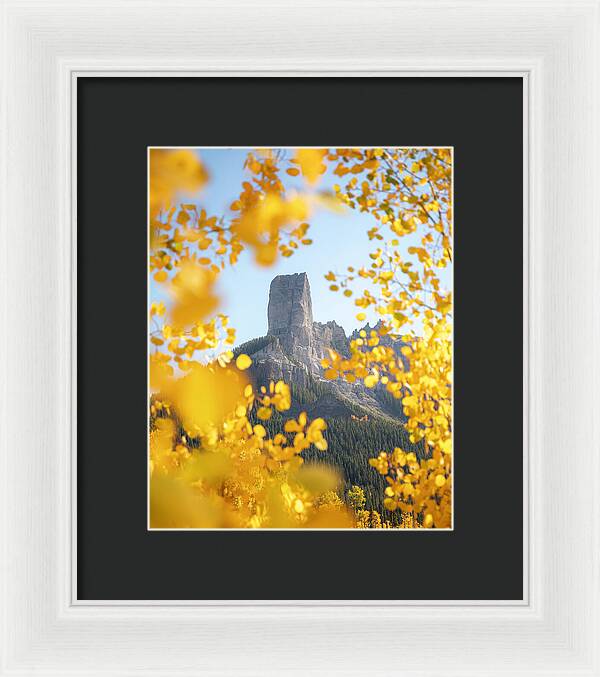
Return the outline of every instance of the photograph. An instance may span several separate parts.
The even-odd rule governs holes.
[[[147,149],[148,215],[148,256],[148,401],[147,526],[149,530],[313,530],[453,530],[453,147],[152,147]]]

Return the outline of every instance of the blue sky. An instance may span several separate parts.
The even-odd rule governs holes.
[[[313,240],[313,245],[300,247],[290,258],[280,257],[274,266],[265,269],[254,263],[251,252],[244,250],[236,266],[226,268],[220,276],[217,289],[222,303],[220,310],[230,316],[230,324],[237,329],[236,345],[267,332],[267,303],[270,282],[276,275],[307,272],[311,288],[314,320],[322,322],[334,320],[344,328],[347,334],[365,323],[356,321],[355,315],[361,310],[354,305],[353,298],[346,298],[339,292],[331,292],[324,276],[327,271],[344,272],[349,264],[357,267],[368,264],[368,253],[376,248],[376,243],[369,241],[366,231],[376,223],[372,216],[350,209],[339,213],[318,209],[308,220],[310,227],[307,236]],[[210,215],[232,215],[228,207],[239,194],[242,182],[249,179],[249,172],[242,168],[248,149],[198,149],[199,154],[211,177],[200,194],[191,199],[185,198],[185,202],[197,202]],[[317,185],[319,190],[331,190],[334,183],[342,181],[328,171]],[[151,301],[168,302],[157,285],[151,280]],[[303,188],[303,180],[284,175],[285,186]],[[414,239],[405,237],[401,239],[401,250],[416,243]],[[442,282],[450,289],[451,271],[443,271]],[[376,321],[375,315],[367,313],[367,320]],[[360,289],[355,280],[353,289]]]

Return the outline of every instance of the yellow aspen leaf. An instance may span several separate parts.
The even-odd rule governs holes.
[[[178,223],[181,225],[185,226],[191,218],[189,214],[185,211],[181,210],[178,215],[176,221]]]
[[[376,375],[371,374],[364,378],[364,382],[365,386],[369,388],[373,388],[377,383],[379,379],[377,375]]]
[[[262,420],[268,420],[270,417],[271,419],[272,411],[270,407],[260,407],[257,411],[257,413],[258,417]]]
[[[158,270],[154,275],[154,280],[157,282],[163,282],[167,279],[168,275],[166,271],[162,270]]]
[[[452,441],[451,439],[447,439],[440,442],[440,447],[443,453],[447,454],[451,454],[452,452]]]
[[[253,431],[256,437],[260,438],[261,439],[265,438],[267,434],[266,429],[260,424],[258,424],[254,426]]]
[[[356,315],[356,319],[359,321],[364,321],[366,318],[366,314],[364,313],[359,313]]]
[[[151,219],[155,218],[158,212],[169,207],[178,192],[190,193],[199,190],[207,179],[207,174],[197,154],[193,151],[182,149],[173,150],[167,149],[151,149],[149,158],[150,208]]]
[[[307,180],[311,184],[316,182],[320,176],[326,170],[326,166],[322,163],[327,149],[313,149],[305,148],[297,150],[295,158],[300,166],[303,175]]]
[[[437,487],[442,487],[446,483],[446,479],[444,475],[438,474],[435,479],[435,483]]]
[[[300,172],[300,170],[296,168],[288,168],[286,171],[287,174],[291,176],[298,176]]]
[[[173,374],[173,367],[165,362],[168,358],[168,356],[161,353],[156,353],[150,357],[150,387],[155,392],[160,391],[168,385]]]
[[[233,413],[242,394],[243,386],[237,372],[220,370],[218,374],[213,370],[207,367],[197,365],[173,384],[171,395],[172,400],[186,430],[192,433],[203,430],[208,426],[220,425],[226,415]]]
[[[252,359],[247,355],[242,353],[237,357],[236,362],[236,367],[240,370],[245,370],[250,367],[252,363]]]
[[[284,423],[284,428],[285,432],[298,432],[302,431],[304,426],[299,424],[296,420],[292,419],[289,420]]]
[[[172,282],[171,292],[174,298],[175,302],[171,312],[173,324],[179,327],[187,327],[200,321],[216,309],[219,299],[213,292],[213,287],[215,280],[215,275],[195,262],[188,261],[183,264]]]

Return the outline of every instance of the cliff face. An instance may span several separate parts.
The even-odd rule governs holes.
[[[325,324],[313,321],[310,285],[306,273],[296,273],[298,274],[278,276],[271,281],[267,313],[268,317],[268,336],[276,337],[283,354],[304,364],[310,372],[316,374],[320,373],[320,361],[326,354],[327,348],[331,347],[343,354],[348,354],[349,342],[343,328],[333,320]]]
[[[271,281],[267,313],[268,317],[268,335],[277,337],[283,353],[290,357],[294,357],[308,365],[314,357],[313,344],[313,326],[312,305],[309,281],[305,272],[297,274],[277,276]]]
[[[291,275],[279,275],[271,281],[267,310],[268,322],[267,336],[260,339],[258,347],[248,353],[254,362],[249,373],[258,385],[265,385],[271,380],[282,379],[293,386],[312,386],[319,383],[320,397],[308,408],[318,412],[326,409],[329,416],[348,416],[363,412],[368,415],[402,419],[399,406],[393,406],[383,388],[367,389],[362,383],[350,384],[340,380],[331,382],[325,380],[320,362],[323,357],[328,357],[328,348],[332,349],[343,355],[349,355],[350,340],[356,337],[357,331],[351,337],[347,337],[343,328],[334,321],[320,323],[313,320],[310,286],[307,273],[298,273]],[[386,342],[394,347],[398,355],[401,342],[386,338]],[[239,353],[257,343],[252,341],[239,347]],[[371,329],[367,324],[367,332]]]

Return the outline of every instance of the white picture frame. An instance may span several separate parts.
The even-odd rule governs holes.
[[[43,3],[9,0],[3,3],[2,103],[1,108],[3,341],[0,381],[3,385],[1,477],[2,562],[1,675],[149,675],[398,675],[599,676],[600,548],[600,475],[598,423],[600,309],[598,192],[600,127],[598,90],[599,0],[479,0],[409,0],[405,2],[329,0],[286,6],[282,2],[179,0],[173,3],[52,0]],[[300,601],[264,602],[79,602],[74,595],[75,511],[73,506],[76,344],[74,307],[76,238],[74,128],[77,77],[91,75],[430,76],[522,76],[525,88],[524,125],[524,307],[525,515],[525,599],[503,604],[492,600],[389,603]]]

